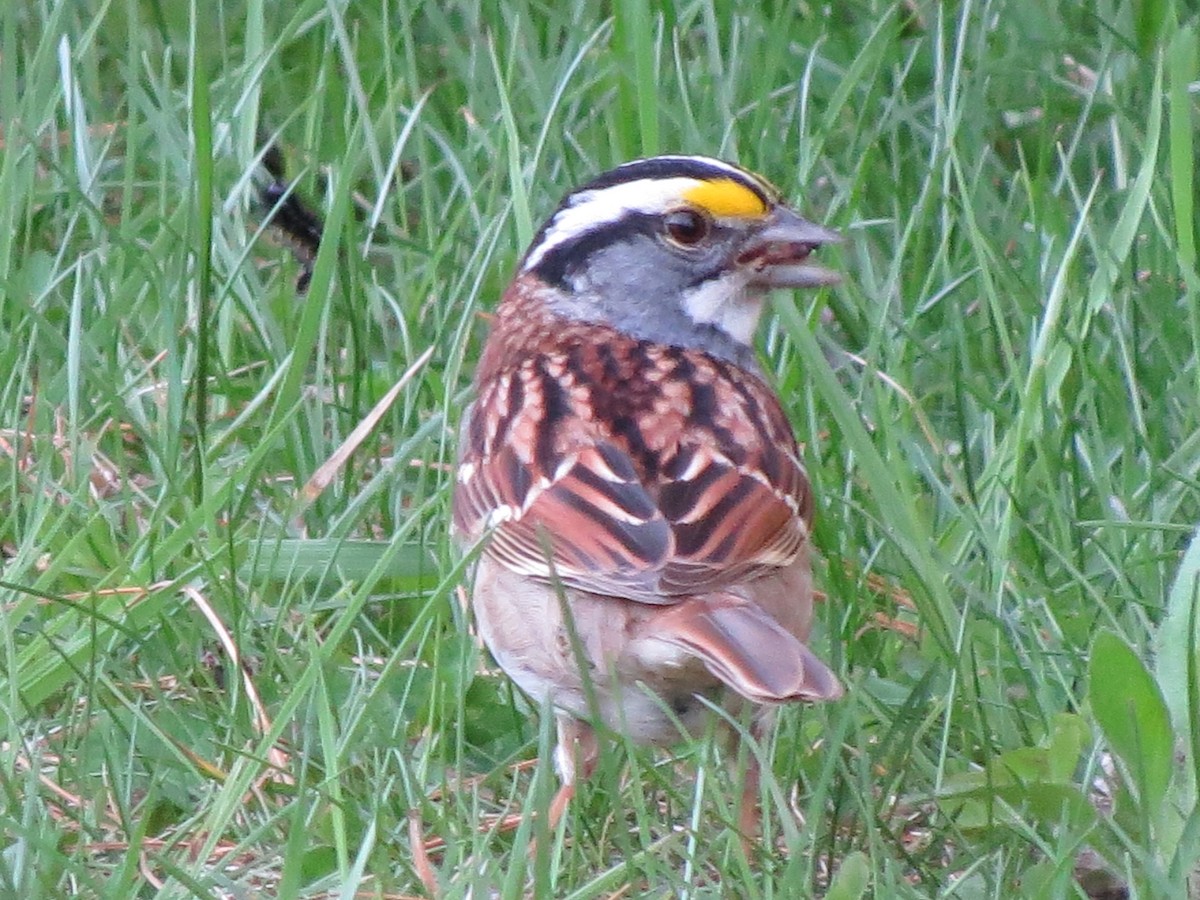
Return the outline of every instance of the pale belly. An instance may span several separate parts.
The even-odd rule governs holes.
[[[500,667],[538,706],[547,703],[587,722],[598,718],[609,729],[627,735],[637,743],[667,746],[703,732],[713,713],[713,704],[734,710],[743,704],[697,658],[678,647],[656,639],[645,625],[658,608],[569,590],[566,605],[552,588],[526,580],[484,556],[480,559],[476,576],[473,607],[479,632]],[[578,642],[574,643],[562,612],[569,608]]]

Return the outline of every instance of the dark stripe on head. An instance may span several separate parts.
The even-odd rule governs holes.
[[[646,159],[634,160],[598,176],[566,198],[563,205],[569,204],[572,195],[588,191],[599,190],[621,184],[644,179],[661,180],[673,178],[690,178],[707,181],[723,179],[736,180],[758,195],[767,206],[779,202],[779,196],[773,187],[757,176],[739,167],[702,157],[682,156],[661,156]]]
[[[594,252],[639,235],[654,235],[660,228],[657,216],[634,212],[630,212],[619,220],[598,226],[549,249],[531,271],[550,285],[565,286],[567,279],[583,267]],[[552,217],[542,228],[532,246],[539,247],[546,231],[554,221]]]

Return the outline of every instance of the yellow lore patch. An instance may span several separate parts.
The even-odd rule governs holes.
[[[758,218],[767,215],[767,206],[757,193],[733,179],[715,179],[702,182],[684,193],[685,200],[707,211],[715,217]]]

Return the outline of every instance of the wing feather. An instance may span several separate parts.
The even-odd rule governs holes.
[[[686,386],[671,388],[659,377],[660,396],[641,416],[595,413],[604,401],[568,360],[541,361],[483,391],[462,431],[461,463],[453,510],[458,531],[471,540],[492,532],[487,551],[513,571],[580,589],[655,604],[673,604],[688,596],[719,591],[790,565],[807,539],[811,503],[808,485],[789,426],[772,394],[756,377],[697,355],[685,360],[688,379],[708,379],[693,395],[704,400],[698,407],[688,406]],[[477,421],[486,416],[507,426],[500,436]],[[662,362],[642,349],[644,364]],[[718,376],[737,380],[727,390]]]
[[[712,673],[743,696],[756,702],[783,702],[793,700],[831,700],[840,696],[843,690],[836,676],[796,637],[759,606],[740,597],[720,593],[699,598],[689,598],[657,618],[655,638],[684,648],[702,660]],[[765,647],[773,648],[771,653],[760,652]]]

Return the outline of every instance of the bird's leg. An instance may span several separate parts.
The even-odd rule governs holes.
[[[549,830],[554,830],[574,795],[578,776],[585,780],[591,776],[598,760],[599,748],[595,730],[586,723],[574,718],[561,714],[557,718],[557,745],[555,751],[555,761],[561,784],[549,806],[547,814]]]
[[[750,726],[750,732],[754,746],[748,747],[746,769],[742,779],[738,822],[740,838],[744,853],[749,858],[761,835],[762,814],[759,802],[761,779],[761,765],[758,750],[765,750],[765,740],[775,722],[775,708],[765,705],[757,711]],[[732,755],[730,763],[736,765],[736,755]]]
[[[751,859],[753,851],[760,837],[761,823],[761,811],[758,798],[761,781],[761,769],[757,756],[751,751],[743,781],[738,821],[740,840],[746,859]]]

